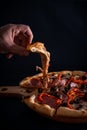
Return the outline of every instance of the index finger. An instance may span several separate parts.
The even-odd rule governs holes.
[[[33,38],[33,34],[31,30],[30,29],[25,32],[25,33],[28,37],[29,35],[29,43],[32,43]]]
[[[31,43],[33,39],[33,34],[29,26],[28,25],[24,25],[20,24],[18,25],[17,26],[18,32],[20,32],[20,31],[24,33],[25,35],[29,37],[29,43]]]

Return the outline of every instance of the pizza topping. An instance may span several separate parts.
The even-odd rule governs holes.
[[[38,88],[38,93],[42,93],[43,91],[43,89],[42,88]]]
[[[67,106],[68,98],[69,97],[65,94],[63,94],[62,99],[62,106]]]
[[[84,91],[83,93],[80,89],[76,88],[71,89],[67,94],[68,96],[68,107],[72,109],[73,108],[71,104],[72,103],[79,103],[80,99],[84,97]]]
[[[54,96],[50,95],[46,93],[41,93],[38,97],[38,99],[36,99],[40,102],[38,103],[45,104],[46,104],[53,108],[57,108],[61,105],[62,101],[62,100],[57,98]]]
[[[68,79],[68,81],[71,77],[71,74],[69,73],[65,74],[63,74],[62,73],[61,78]]]
[[[84,82],[80,79],[73,79],[71,80],[75,82],[73,83],[81,84]]]
[[[87,101],[87,91],[84,96],[84,101]]]
[[[59,91],[58,87],[51,87],[50,89],[50,93],[51,95],[55,95],[55,93],[59,92]],[[58,98],[58,95],[57,96]]]
[[[82,84],[80,87],[81,90],[85,92],[87,92],[87,84]]]
[[[35,87],[36,88],[42,88],[43,86],[43,85],[40,79],[36,78],[32,78],[34,79],[31,79],[31,85]]]
[[[63,91],[65,94],[70,90],[70,84],[66,85]]]
[[[41,95],[40,93],[39,99],[40,103],[45,104],[47,104],[51,106],[52,107],[59,107],[60,105],[58,106],[58,104],[55,106],[54,105],[49,103],[50,102],[54,101],[54,99],[58,99],[58,101],[61,101],[61,106],[66,106],[67,107],[71,109],[81,109],[83,107],[82,102],[86,101],[87,99],[87,93],[86,95],[87,90],[87,86],[86,82],[85,84],[82,83],[84,83],[80,76],[71,76],[68,78],[64,78],[65,76],[64,74],[63,76],[59,74],[58,76],[54,76],[53,78],[49,78],[48,87],[49,85],[48,89],[49,87],[48,92],[46,89],[47,96],[46,94],[42,94],[43,92],[43,90],[41,90]],[[54,97],[56,98],[53,98]]]
[[[61,79],[63,80],[59,80],[59,86],[65,86],[67,82],[67,80],[65,79]]]
[[[71,88],[79,86],[78,85],[78,84],[73,82],[70,83]]]

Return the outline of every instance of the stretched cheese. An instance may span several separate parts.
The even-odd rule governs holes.
[[[30,45],[27,46],[27,50],[34,53],[39,53],[41,57],[42,66],[43,80],[43,88],[47,88],[48,84],[48,75],[47,77],[49,65],[50,59],[50,52],[47,51],[45,45],[44,47],[44,43],[39,42],[35,42],[37,43],[34,43]]]

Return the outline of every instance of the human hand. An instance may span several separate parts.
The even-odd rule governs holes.
[[[4,53],[9,54],[8,57],[9,58],[10,58],[15,54],[19,54],[17,55],[23,56],[23,55],[25,56],[29,54],[29,53],[26,49],[27,45],[30,44],[31,44],[33,37],[32,31],[31,30],[29,26],[21,24],[8,24],[6,25],[1,27],[0,30],[0,53]]]

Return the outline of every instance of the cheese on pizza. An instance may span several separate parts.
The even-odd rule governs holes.
[[[32,44],[28,46],[27,45],[27,50],[28,50],[34,53],[39,53],[41,57],[42,66],[43,80],[43,88],[47,88],[48,84],[48,79],[47,75],[49,66],[50,58],[50,54],[46,49],[44,45],[44,43],[39,42],[35,42],[37,43]]]

